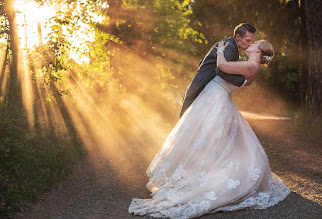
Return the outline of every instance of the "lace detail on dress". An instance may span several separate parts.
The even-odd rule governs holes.
[[[178,218],[183,219],[195,217],[197,215],[201,215],[205,214],[210,211],[209,210],[211,206],[209,201],[203,201],[199,202],[191,201],[181,206],[178,206],[172,207],[167,210],[162,210],[161,209],[159,213],[150,214],[150,216],[161,218]]]
[[[200,179],[199,182],[200,180],[199,185],[202,187],[203,186],[208,182],[209,178],[208,174],[204,171],[201,173]]]
[[[227,188],[229,189],[233,189],[237,187],[239,184],[240,186],[240,181],[238,180],[229,179],[227,176],[225,176],[222,181],[223,183],[227,183]]]
[[[179,202],[182,197],[183,197],[184,193],[182,192],[176,192],[174,191],[167,197],[170,201],[175,202]]]
[[[196,142],[194,146],[194,148],[195,150],[200,149],[201,149],[205,146],[206,140],[204,136],[201,136]]]
[[[218,198],[217,197],[215,193],[216,192],[208,192],[210,193],[206,193],[204,196],[206,199],[214,201]]]
[[[235,180],[229,179],[227,182],[227,188],[230,189],[236,188],[239,184],[240,186],[240,181],[239,180]]]
[[[256,181],[260,176],[261,170],[259,168],[255,168],[252,166],[253,167],[249,167],[248,170],[250,175],[252,179]]]
[[[239,168],[239,162],[237,161],[238,162],[234,162],[230,161],[229,163],[225,165],[225,168],[233,169],[234,168]]]
[[[157,178],[164,174],[170,167],[171,162],[170,164],[170,162],[167,162],[161,165],[160,166],[158,170],[156,170],[153,177]]]
[[[187,171],[185,171],[183,167],[180,165],[179,166],[176,170],[174,174],[173,174],[171,178],[175,180],[176,181],[178,181],[182,179],[187,175]]]
[[[171,162],[167,161],[169,162],[163,163],[163,164],[159,166],[159,168],[154,171],[150,176],[151,177],[149,182],[148,182],[146,186],[150,191],[153,190],[154,190],[155,185],[163,185],[165,182],[165,175],[166,171],[168,171],[170,167],[171,163]]]
[[[229,206],[221,207],[211,212],[215,213],[213,212],[224,211],[234,211],[246,208],[252,207],[255,209],[265,209],[274,205],[275,205],[282,200],[286,198],[286,197],[290,192],[289,188],[283,183],[280,182],[282,182],[273,172],[273,180],[270,176],[270,179],[274,181],[271,188],[272,192],[270,194],[262,192],[261,192],[250,197],[246,199],[238,204],[236,204]]]

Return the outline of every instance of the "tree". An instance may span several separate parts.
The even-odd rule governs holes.
[[[8,94],[6,98],[8,102],[8,106],[10,107],[15,105],[17,104],[20,108],[22,105],[21,92],[20,87],[18,81],[18,65],[19,47],[19,43],[18,36],[17,27],[15,19],[15,15],[16,13],[14,7],[14,1],[8,0],[4,0],[2,1],[1,2],[1,15],[5,16],[9,24],[9,38],[10,40],[6,43],[9,43],[9,47],[11,51],[12,55],[11,63],[10,68],[10,80],[8,90]]]
[[[309,88],[307,97],[306,102],[306,107],[309,113],[312,120],[316,122],[321,121],[322,117],[322,111],[321,113],[322,105],[322,50],[322,44],[321,40],[322,32],[321,25],[322,27],[322,1],[318,0],[307,0],[305,2],[306,22],[308,39],[309,61]]]

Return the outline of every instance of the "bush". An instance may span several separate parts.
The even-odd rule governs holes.
[[[23,110],[15,108],[14,112],[10,110],[10,114],[1,119],[0,126],[0,215],[4,215],[18,210],[23,206],[29,203],[36,201],[39,196],[50,189],[51,185],[59,179],[66,176],[71,170],[72,165],[84,154],[80,147],[80,141],[73,135],[69,135],[79,144],[75,145],[71,144],[70,140],[61,136],[57,136],[54,131],[48,129],[41,132],[30,132],[28,128],[27,119]],[[39,119],[36,123],[40,123]]]

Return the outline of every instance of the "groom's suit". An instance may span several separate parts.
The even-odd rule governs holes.
[[[218,75],[223,79],[228,82],[239,87],[243,85],[245,80],[245,77],[241,75],[228,74],[221,71],[217,68],[217,50],[214,46],[218,46],[218,41],[209,51],[202,61],[200,62],[198,70],[194,77],[188,86],[184,96],[182,108],[180,114],[180,118],[188,108],[193,102],[208,83],[217,75]],[[225,40],[225,42],[230,42],[225,50],[224,55],[227,61],[237,61],[239,57],[238,48],[236,43],[232,36]]]

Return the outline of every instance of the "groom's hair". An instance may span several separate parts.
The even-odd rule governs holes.
[[[237,25],[234,30],[234,37],[233,35],[234,39],[238,33],[242,39],[247,31],[251,33],[255,33],[256,31],[256,29],[252,26],[250,24],[244,23],[240,23],[242,24]]]

